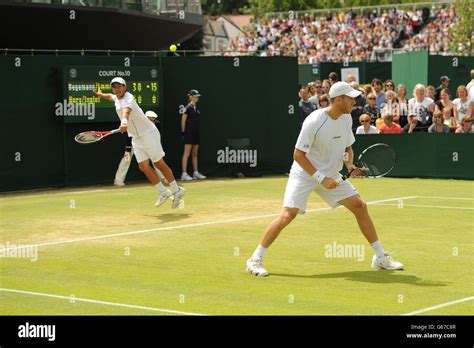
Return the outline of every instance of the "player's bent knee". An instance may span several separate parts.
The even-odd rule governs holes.
[[[144,161],[139,163],[139,168],[142,172],[146,172],[150,170],[151,168],[151,167],[148,161]]]
[[[297,215],[298,213],[298,209],[284,209],[281,213],[279,218],[282,224],[286,225],[290,223]]]

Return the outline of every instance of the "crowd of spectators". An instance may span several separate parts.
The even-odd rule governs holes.
[[[396,85],[391,79],[384,82],[378,79],[373,79],[371,83],[361,88],[352,75],[348,76],[346,80],[354,88],[359,90],[363,93],[355,99],[351,114],[353,122],[352,131],[357,134],[398,133],[428,132],[433,133],[469,133],[474,132],[472,121],[474,117],[474,69],[470,71],[471,79],[466,85],[459,85],[456,89],[456,98],[452,99],[449,87],[449,76],[440,77],[440,85],[436,87],[416,84],[411,97],[407,93],[406,87],[402,84]],[[300,122],[304,122],[305,118],[315,110],[329,106],[330,100],[328,94],[331,85],[339,80],[336,73],[332,72],[326,80],[317,80],[301,87],[299,94]]]
[[[456,23],[457,19],[454,5],[450,7],[443,6],[437,9],[433,5],[431,9],[425,8],[414,11],[407,11],[396,9],[360,14],[351,10],[327,15],[300,15],[295,18],[268,18],[255,22],[250,30],[232,40],[229,45],[229,54],[257,54],[261,56],[298,56],[299,63],[358,61],[369,59],[373,51],[379,49],[412,49],[420,47],[428,47],[430,51],[440,53],[449,52],[449,39],[448,28]]]

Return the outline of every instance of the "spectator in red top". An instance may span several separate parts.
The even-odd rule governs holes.
[[[398,134],[403,132],[402,128],[397,123],[393,122],[393,116],[390,114],[384,114],[383,119],[384,123],[381,125],[379,129],[380,133],[385,134]]]

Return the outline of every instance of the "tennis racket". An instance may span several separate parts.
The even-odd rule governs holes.
[[[366,148],[359,156],[355,164],[357,168],[351,170],[350,172],[343,176],[341,181],[349,178],[352,172],[358,168],[362,169],[361,174],[362,176],[372,178],[378,178],[387,175],[394,168],[396,161],[396,156],[394,151],[391,146],[383,143],[377,143]]]
[[[84,144],[88,144],[97,142],[112,134],[120,133],[120,129],[115,129],[114,130],[108,131],[90,131],[82,132],[80,133],[75,136],[75,140],[77,143]]]

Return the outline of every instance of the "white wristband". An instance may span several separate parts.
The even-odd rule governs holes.
[[[128,120],[124,118],[124,119],[121,120],[121,125],[128,125]]]
[[[326,176],[319,171],[316,171],[313,175],[313,177],[321,184],[324,179],[325,177]]]

